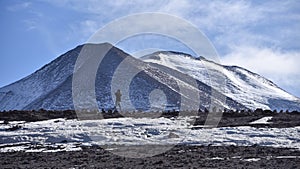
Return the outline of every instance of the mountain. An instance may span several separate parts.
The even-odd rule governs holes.
[[[93,93],[95,94],[97,105],[99,109],[111,109],[114,105],[114,93],[117,89],[121,89],[122,93],[122,110],[141,110],[145,111],[149,110],[172,109],[191,109],[221,107],[235,109],[244,109],[248,108],[253,109],[260,108],[267,109],[300,110],[300,102],[299,98],[295,97],[281,89],[277,85],[261,76],[240,67],[234,66],[224,66],[208,60],[203,57],[194,57],[184,53],[168,51],[159,51],[141,58],[137,59],[108,43],[101,44],[89,44],[81,45],[69,51],[30,75],[16,82],[4,87],[0,88],[0,110],[33,110],[42,109],[57,110],[74,109],[73,98],[77,96],[80,100],[77,108],[87,109],[87,103],[93,102]],[[77,91],[73,90],[83,86],[77,86],[74,82],[74,74],[80,77],[79,81],[79,85],[88,86],[94,86],[94,92],[84,88]],[[98,69],[93,73],[86,74],[82,73],[91,68],[91,64],[95,64],[99,64]],[[99,54],[107,49],[107,52],[100,64],[95,59]],[[84,56],[79,65],[76,70],[75,65],[80,56]],[[92,76],[95,76],[94,83],[90,80]]]
[[[261,108],[265,109],[290,110],[300,110],[300,99],[284,91],[271,81],[261,76],[243,68],[236,66],[225,66],[208,60],[203,57],[199,57],[197,58],[187,54],[178,52],[168,51],[163,51],[161,52],[157,52],[142,57],[141,59],[146,62],[151,63],[154,65],[160,65],[167,66],[182,73],[186,74],[202,82],[211,86],[216,89],[224,88],[223,94],[251,109]],[[220,83],[220,77],[224,82]]]
[[[35,110],[40,109],[57,110],[74,109],[73,98],[79,98],[78,104],[76,108],[85,109],[93,108],[88,105],[93,102],[93,95],[95,95],[98,108],[109,109],[114,106],[114,93],[116,89],[121,89],[123,94],[122,99],[122,110],[140,110],[144,111],[164,109],[191,109],[219,107],[233,109],[245,109],[245,106],[232,98],[224,95],[216,89],[208,85],[201,79],[196,78],[181,71],[174,69],[168,65],[156,65],[135,58],[121,50],[107,43],[101,44],[87,44],[81,45],[60,56],[56,59],[30,75],[16,82],[4,87],[0,88],[0,110]],[[96,72],[86,73],[95,63],[97,66],[97,56],[107,50],[107,53],[103,58]],[[94,92],[87,86],[94,86]],[[80,64],[75,67],[75,63],[78,63],[78,59]],[[95,76],[94,83],[90,80]],[[78,81],[73,80],[79,77]],[[183,56],[181,59],[186,60]],[[119,77],[116,72],[119,72]]]
[[[81,50],[82,46],[79,46],[74,49],[62,55],[50,63],[44,66],[40,69],[32,74],[18,81],[4,87],[0,88],[0,110],[23,110],[26,106],[52,92],[58,87],[65,82],[68,77],[72,75],[76,59],[77,58],[73,56],[77,56]]]

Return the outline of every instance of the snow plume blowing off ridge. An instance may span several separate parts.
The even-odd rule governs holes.
[[[300,103],[299,99],[287,93],[268,80],[243,68],[231,66],[225,66],[209,61],[204,58],[195,58],[187,54],[176,52],[158,52],[145,56],[140,59],[135,58],[121,50],[107,43],[101,44],[89,44],[81,45],[69,51],[30,75],[18,81],[0,89],[0,110],[37,110],[42,108],[52,110],[79,109],[110,109],[114,107],[115,103],[115,92],[120,89],[122,96],[121,106],[123,111],[137,110],[144,111],[171,110],[171,109],[186,110],[195,110],[215,107],[233,109],[259,108],[270,109],[281,109],[300,110]],[[220,87],[218,81],[220,75],[226,78],[225,92],[218,90]],[[100,62],[94,59],[102,53],[105,53]],[[81,60],[81,55],[85,55],[85,59]]]

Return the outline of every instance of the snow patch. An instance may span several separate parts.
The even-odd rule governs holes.
[[[267,122],[269,121],[274,117],[271,116],[266,116],[268,117],[264,117],[260,119],[254,121],[249,124],[269,124],[273,122]]]

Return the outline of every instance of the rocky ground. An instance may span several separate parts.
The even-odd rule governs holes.
[[[221,116],[221,119],[218,124],[218,127],[248,126],[257,127],[267,127],[280,128],[289,127],[300,126],[300,112],[295,111],[291,112],[277,112],[266,110],[258,109],[254,111],[228,111],[221,113],[215,113],[215,117]],[[0,120],[9,123],[9,121],[24,121],[29,122],[60,118],[73,119],[77,118],[78,114],[74,110],[58,111],[54,111],[40,110],[38,111],[18,111],[0,112]],[[87,114],[90,116],[85,118],[94,119],[113,118],[132,117],[162,117],[173,118],[179,116],[191,116],[189,115],[197,116],[196,120],[192,122],[195,126],[200,125],[204,125],[207,119],[208,112],[174,112],[169,112],[157,113],[153,112],[151,113],[127,112],[123,113],[111,112],[96,113],[90,112],[84,112],[81,114]],[[268,117],[272,117],[268,124],[250,124],[250,123],[263,117]]]
[[[116,155],[100,147],[83,147],[83,151],[67,152],[48,152],[30,153],[20,152],[0,153],[1,162],[0,163],[1,168],[117,168],[121,169],[136,168],[193,168],[197,169],[202,168],[270,168],[283,168],[287,169],[294,168],[299,168],[300,164],[300,150],[281,148],[276,148],[253,146],[246,147],[226,146],[189,146],[179,145],[166,152],[152,157],[142,158],[128,158]]]

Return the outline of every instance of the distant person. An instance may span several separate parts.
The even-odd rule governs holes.
[[[115,109],[116,109],[118,105],[121,112],[121,103],[120,105],[121,101],[121,97],[122,95],[119,88],[115,94],[116,98],[115,105]]]

